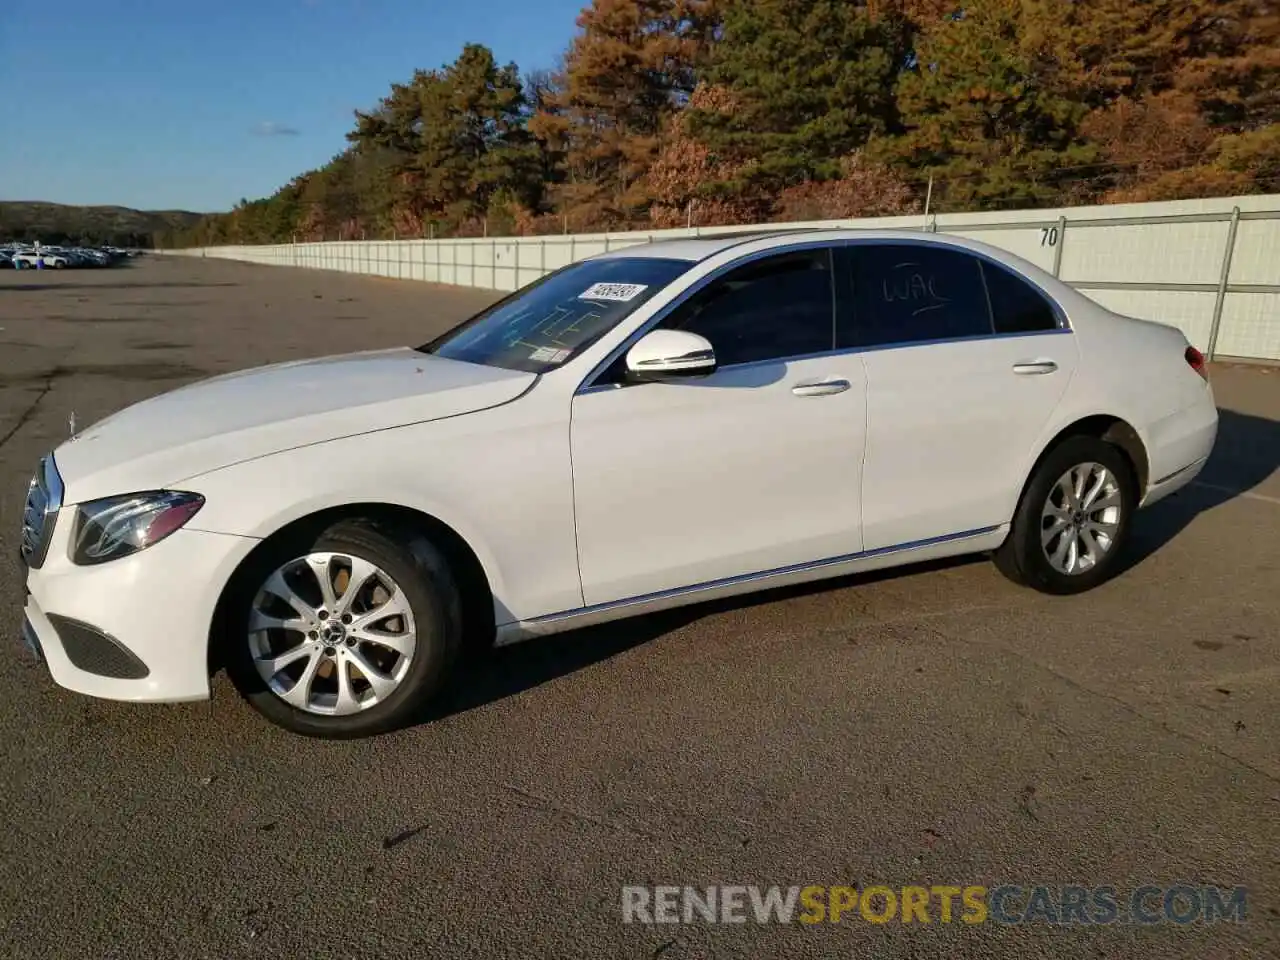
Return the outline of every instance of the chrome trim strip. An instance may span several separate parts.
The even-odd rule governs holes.
[[[710,361],[714,359],[714,351],[704,350],[698,350],[678,356],[658,358],[639,361],[636,365],[640,367],[655,366],[660,366],[672,363],[691,361]]]
[[[529,624],[543,624],[597,613],[622,607],[647,603],[659,600],[803,572],[894,553],[911,551],[929,546],[972,538],[997,531],[1001,524],[966,531],[809,562],[803,563],[691,585],[550,614],[524,621]]]
[[[1157,487],[1193,469],[1206,463],[1208,458],[1203,457],[1155,481],[1149,485],[1149,488]]]
[[[718,369],[725,370],[768,363],[790,362],[813,358],[959,342],[1072,333],[1068,317],[1056,299],[1037,282],[1018,273],[988,254],[937,239],[840,237],[770,247],[735,259],[696,281],[675,299],[661,308],[601,361],[586,375],[575,390],[575,395],[620,388],[623,384],[595,384],[595,380],[642,337],[704,288],[730,271],[767,257],[812,249],[878,244],[904,245],[957,250],[1013,274],[1037,290],[1050,305],[1058,325],[1056,330],[979,335],[938,340],[915,341],[856,347],[744,364],[723,365]],[[715,252],[714,256],[741,245],[735,245]],[[753,237],[752,240],[777,239],[773,237]]]

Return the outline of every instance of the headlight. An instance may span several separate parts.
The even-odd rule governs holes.
[[[160,541],[186,524],[204,505],[204,497],[193,493],[166,491],[156,491],[108,498],[79,505],[72,535],[71,561],[80,565],[92,565],[131,555]]]

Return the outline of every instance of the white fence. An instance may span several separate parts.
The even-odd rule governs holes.
[[[788,228],[903,228],[931,230],[983,240],[1042,266],[1112,310],[1175,325],[1210,356],[1280,361],[1280,194],[1232,198],[1023,211],[900,217],[775,225]],[[761,225],[617,233],[513,238],[333,242],[219,247],[168,252],[273,265],[323,269],[500,290],[513,290],[577,259],[659,239],[758,231]]]

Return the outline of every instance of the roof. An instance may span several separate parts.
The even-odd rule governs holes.
[[[759,250],[791,240],[836,241],[852,238],[875,240],[923,240],[994,253],[996,248],[964,238],[919,230],[901,229],[855,229],[780,228],[775,230],[748,231],[707,235],[629,245],[589,258],[593,260],[623,258],[659,258],[700,262],[734,247],[752,244]]]
[[[814,231],[797,229],[779,229],[775,230],[741,231],[734,233],[708,234],[697,237],[660,240],[618,248],[590,259],[634,258],[638,257],[685,260],[693,262],[704,260],[728,248],[756,240],[778,237],[779,238]]]

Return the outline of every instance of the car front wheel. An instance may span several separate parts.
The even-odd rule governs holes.
[[[444,683],[456,658],[462,635],[461,604],[457,585],[442,554],[422,537],[402,536],[369,523],[343,522],[314,537],[293,538],[267,549],[247,573],[227,621],[228,671],[240,692],[256,710],[280,726],[300,734],[326,738],[352,738],[378,734],[407,724]]]
[[[1098,438],[1079,436],[1066,439],[1043,458],[1027,486],[1017,510],[1008,539],[995,554],[996,565],[1013,580],[1050,594],[1072,594],[1089,590],[1111,578],[1117,571],[1138,497],[1134,472],[1124,454],[1115,446]]]

